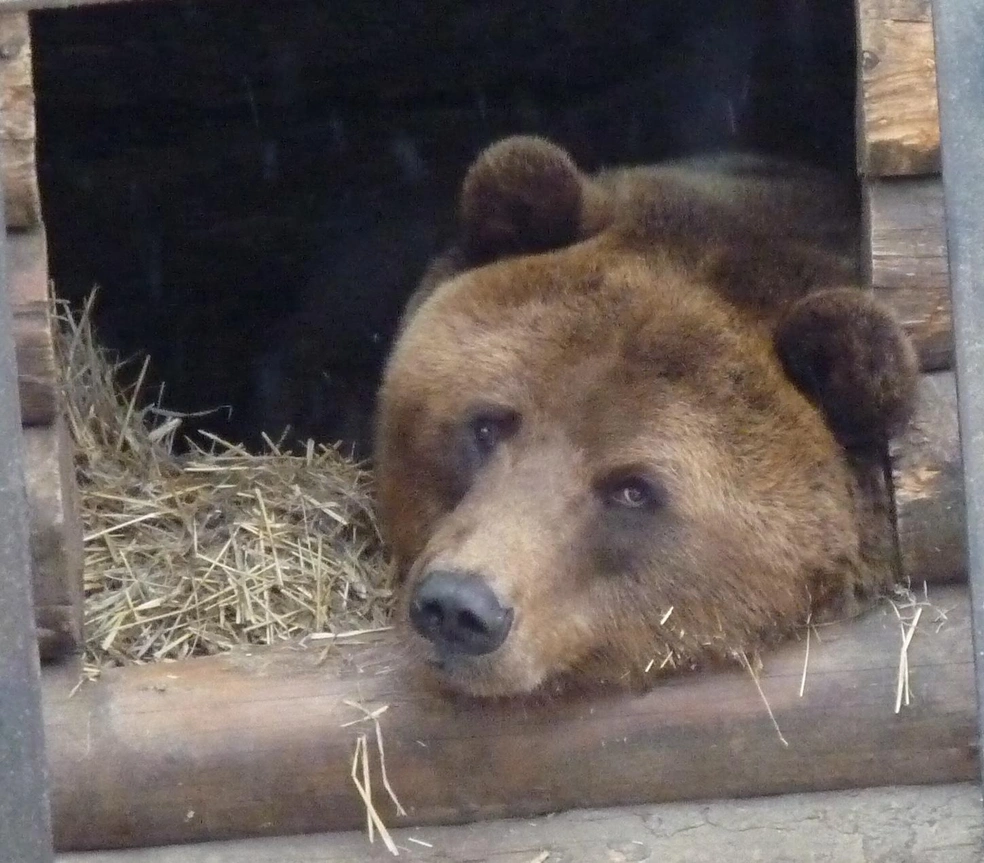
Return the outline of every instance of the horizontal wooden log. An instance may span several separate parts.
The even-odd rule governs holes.
[[[25,476],[28,499],[34,599],[41,657],[45,660],[59,659],[81,647],[83,628],[83,543],[74,470],[74,446],[63,421],[51,426],[24,429]]]
[[[894,310],[916,344],[923,369],[927,371],[951,368],[953,364],[953,337],[942,185],[938,177],[866,181],[864,185],[864,236],[862,244],[867,282],[872,285],[879,297]]]
[[[766,656],[760,684],[779,728],[777,732],[754,681],[741,669],[682,675],[663,682],[647,695],[610,694],[523,704],[448,698],[434,692],[407,668],[398,645],[388,638],[353,646],[240,650],[223,656],[112,670],[74,692],[77,676],[52,669],[45,676],[45,717],[57,847],[65,852],[363,828],[367,815],[350,777],[357,736],[367,733],[376,807],[389,826],[465,822],[578,808],[901,784],[930,784],[973,780],[977,775],[975,707],[968,603],[963,589],[933,589],[907,653],[911,703],[895,713],[902,633],[899,618],[887,604],[859,620],[828,626],[812,637],[808,664],[802,640]],[[355,703],[380,713],[388,779],[408,813],[400,818],[382,790],[375,734]]]
[[[939,144],[939,120],[931,7],[930,0],[857,0],[859,80],[858,113],[858,164],[862,173],[869,176],[887,176],[937,173],[940,169]]]
[[[724,801],[582,810],[539,818],[454,826],[391,830],[400,854],[420,863],[448,863],[452,861],[494,861],[498,863],[612,863],[634,861],[773,863],[819,860],[853,863],[916,861],[923,863],[979,863],[984,833],[980,788],[971,782],[938,786],[900,787],[773,797],[741,802]],[[365,833],[350,832],[105,852],[86,852],[59,856],[57,863],[343,863],[389,859],[377,837],[375,854],[369,847]]]
[[[45,235],[41,228],[26,232],[11,232],[7,234],[7,255],[8,287],[12,304],[22,421],[25,426],[50,425],[59,413],[59,378],[55,354]]]
[[[892,445],[893,479],[898,541],[903,575],[917,587],[921,582],[938,583],[965,581],[967,576],[966,530],[961,451],[959,437],[955,378],[951,371],[922,376],[917,414],[904,436]]]
[[[36,163],[36,136],[35,103],[32,75],[32,56],[29,23],[27,13],[0,14],[0,162],[5,202],[5,217],[8,227],[24,228],[38,226],[41,221],[41,205]]]

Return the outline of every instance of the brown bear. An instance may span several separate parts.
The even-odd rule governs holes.
[[[488,697],[552,691],[574,683],[619,682],[643,687],[669,668],[693,668],[751,653],[789,634],[808,619],[853,612],[891,585],[895,572],[891,521],[884,489],[885,443],[905,425],[913,406],[917,369],[914,350],[890,314],[859,288],[853,191],[816,170],[749,156],[616,169],[585,176],[563,149],[542,139],[514,136],[486,149],[467,172],[460,197],[460,236],[454,248],[434,263],[412,301],[385,370],[378,403],[375,456],[381,521],[401,579],[399,613],[416,648],[442,681],[459,692]]]

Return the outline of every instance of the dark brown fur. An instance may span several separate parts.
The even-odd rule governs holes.
[[[464,186],[462,241],[431,268],[407,314],[380,392],[376,456],[381,516],[403,579],[403,597],[435,567],[478,573],[516,614],[506,642],[491,655],[446,659],[439,676],[456,689],[480,695],[523,694],[562,680],[655,680],[660,669],[687,667],[752,651],[787,634],[811,615],[845,611],[888,586],[893,575],[885,512],[871,481],[881,468],[885,440],[905,423],[912,406],[916,369],[913,351],[893,319],[855,286],[857,279],[850,195],[817,173],[750,160],[616,170],[583,177],[563,151],[537,139],[513,138],[480,155]],[[470,418],[490,409],[513,417],[498,446],[479,463],[469,448]],[[640,512],[611,503],[630,475],[658,490],[657,502]]]

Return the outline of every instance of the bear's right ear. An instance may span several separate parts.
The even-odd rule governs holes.
[[[466,174],[460,195],[459,210],[462,249],[471,265],[486,263],[502,257],[546,251],[571,244],[590,232],[588,225],[598,217],[588,218],[588,210],[595,214],[600,204],[598,192],[564,149],[539,137],[512,136],[490,146],[479,155]]]

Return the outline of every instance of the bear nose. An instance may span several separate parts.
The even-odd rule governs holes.
[[[513,610],[502,606],[494,593],[484,580],[474,574],[449,571],[435,571],[426,575],[412,594],[409,614],[412,625],[422,636],[449,652],[478,656],[493,652],[503,643],[512,625]]]

